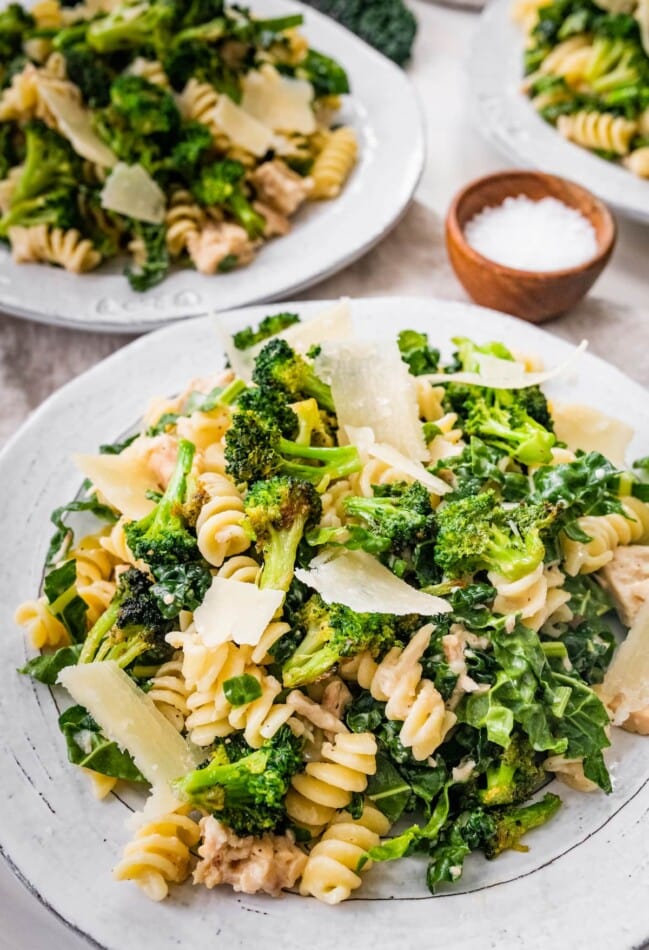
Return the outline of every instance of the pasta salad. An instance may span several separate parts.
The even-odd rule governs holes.
[[[350,91],[345,71],[337,62],[313,49],[300,31],[301,14],[265,19],[221,0],[197,0],[188,4],[169,0],[94,0],[70,6],[54,0],[40,0],[28,11],[15,2],[0,13],[0,239],[8,243],[16,263],[45,262],[79,274],[126,253],[131,259],[125,272],[134,290],[143,291],[163,280],[173,261],[211,275],[249,264],[265,241],[288,234],[292,218],[307,201],[337,198],[357,160],[358,146],[354,130],[336,121],[342,96]]]
[[[20,671],[44,684],[63,684],[75,703],[58,719],[70,761],[86,773],[101,798],[119,782],[137,783],[150,791],[113,877],[133,881],[155,901],[192,875],[194,883],[276,895],[289,887],[333,905],[351,896],[371,867],[415,853],[423,856],[431,892],[458,880],[472,851],[494,860],[505,850],[527,850],[527,833],[551,820],[561,805],[552,777],[584,792],[609,793],[612,785],[605,759],[612,723],[635,732],[649,733],[646,637],[649,633],[649,461],[640,459],[631,472],[622,463],[630,429],[586,407],[549,404],[539,385],[554,374],[501,343],[456,338],[448,361],[423,332],[405,329],[395,340],[358,340],[344,306],[303,324],[295,313],[275,313],[228,341],[228,367],[209,378],[192,379],[181,394],[153,400],[132,436],[74,460],[86,479],[78,497],[55,511],[41,596],[18,607],[16,618],[39,653]],[[75,517],[95,517],[93,533],[77,531]],[[616,614],[626,634],[620,647],[615,640]]]
[[[539,114],[554,126],[562,136],[608,160],[620,163],[640,177],[649,178],[649,20],[644,2],[608,0],[557,0],[549,3],[544,0],[515,0],[514,15],[526,34],[524,90]]]

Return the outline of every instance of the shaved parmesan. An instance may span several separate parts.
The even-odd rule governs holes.
[[[40,97],[54,117],[59,131],[69,141],[80,156],[103,167],[112,167],[117,163],[117,158],[110,148],[104,143],[94,130],[90,111],[82,106],[75,93],[75,87],[70,84],[56,80],[50,80],[39,78],[38,87]]]
[[[417,614],[429,616],[450,611],[451,607],[445,600],[415,589],[399,578],[370,555],[361,551],[346,551],[340,554],[325,552],[312,560],[308,570],[296,569],[295,576],[302,582],[319,593],[326,603],[341,603],[357,612],[391,613],[396,615]]]
[[[257,646],[267,626],[283,603],[284,591],[269,589],[260,589],[256,585],[225,578],[214,577],[202,603],[194,612],[194,624],[203,643],[207,646],[216,646],[224,642],[231,640],[240,645]]]
[[[104,208],[147,223],[160,224],[165,220],[166,200],[164,193],[143,167],[138,164],[129,166],[121,162],[116,165],[104,185],[101,195],[101,203]]]
[[[550,370],[541,372],[526,372],[523,364],[508,360],[503,360],[484,353],[479,358],[480,372],[460,372],[447,374],[441,373],[427,374],[417,377],[421,380],[426,380],[432,384],[436,384],[453,382],[499,389],[518,389],[541,384],[567,372],[579,358],[589,344],[584,339],[567,360]]]
[[[414,379],[402,359],[396,342],[386,341],[374,342],[358,340],[349,340],[336,343],[325,343],[315,362],[316,372],[330,384],[340,427],[368,427],[372,429],[377,442],[389,444],[409,458],[417,460],[426,458],[426,446],[423,438]]]
[[[273,133],[268,127],[237,105],[226,95],[221,95],[213,111],[213,120],[218,130],[226,135],[232,143],[259,157],[265,155],[272,145]]]
[[[558,440],[564,442],[572,450],[582,449],[586,452],[600,452],[618,466],[623,466],[627,449],[634,433],[633,428],[624,422],[609,416],[591,407],[578,404],[553,404],[552,410],[555,432]]]
[[[68,667],[60,672],[58,680],[68,691],[76,702],[86,708],[99,725],[106,736],[131,755],[138,769],[154,788],[168,787],[169,783],[197,767],[204,757],[204,753],[190,745],[177,731],[144,692],[138,688],[128,675],[114,662],[97,662]]]
[[[284,77],[270,64],[265,64],[259,71],[249,71],[242,79],[243,94],[241,104],[241,108],[273,131],[298,133],[308,135],[316,131],[315,117],[311,104],[314,97],[314,89],[309,81]]]
[[[615,724],[624,724],[628,718],[649,709],[649,600],[639,612],[626,638],[619,647],[608,669],[601,685],[597,690],[600,697],[615,713],[613,720]]]
[[[140,452],[133,445],[118,455],[74,455],[73,461],[81,471],[91,482],[107,503],[129,519],[137,520],[143,517],[153,509],[155,503],[145,495],[150,490],[157,490],[158,486]]]
[[[328,341],[347,339],[354,335],[348,298],[343,298],[335,304],[306,321],[295,324],[278,334],[277,336],[287,340],[296,351],[303,354],[312,346]],[[231,333],[217,319],[216,330],[228,360],[235,374],[246,382],[250,382],[255,359],[267,341],[263,342],[243,351],[237,349],[233,343]]]
[[[437,495],[442,495],[452,490],[450,486],[439,478],[431,474],[421,463],[409,458],[390,445],[376,442],[373,431],[368,427],[354,428],[348,425],[345,430],[351,444],[355,445],[361,454],[378,459],[422,484]]]

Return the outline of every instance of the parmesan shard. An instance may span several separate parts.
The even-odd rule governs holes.
[[[212,114],[214,123],[220,132],[226,135],[232,143],[258,157],[264,156],[269,150],[273,141],[273,134],[271,129],[256,118],[237,105],[234,101],[224,94],[220,96]]]
[[[427,451],[419,418],[415,379],[402,359],[396,342],[388,341],[348,340],[323,344],[321,352],[315,360],[315,371],[330,385],[340,427],[371,428],[377,443],[387,443],[409,458],[419,460],[426,458]]]
[[[203,643],[207,646],[215,646],[230,640],[240,645],[257,646],[267,626],[283,603],[284,591],[266,588],[262,590],[255,585],[226,578],[214,577],[202,603],[194,612],[194,624]]]
[[[330,341],[349,339],[353,334],[350,306],[348,298],[343,298],[330,307],[307,320],[293,325],[276,335],[286,340],[298,353],[305,354],[311,346]],[[246,350],[238,350],[233,344],[231,332],[220,323],[217,317],[216,331],[224,351],[235,374],[247,382],[251,381],[255,358],[268,340]]]
[[[147,223],[160,224],[165,220],[166,202],[165,194],[142,166],[138,164],[130,165],[119,162],[106,181],[101,193],[101,205],[106,209]]]
[[[613,724],[625,726],[630,719],[631,731],[638,731],[633,729],[634,717],[646,716],[649,720],[649,601],[647,601],[639,612],[625,639],[617,650],[602,682],[597,691],[603,702],[614,711]]]
[[[587,452],[599,452],[620,467],[624,465],[627,448],[634,434],[633,428],[624,422],[609,416],[592,407],[576,404],[561,404],[553,403],[552,410],[555,432],[558,440],[566,443],[567,447],[574,451],[581,449]]]
[[[83,664],[64,668],[59,675],[58,682],[66,688],[76,702],[84,707],[97,722],[106,736],[131,755],[138,769],[154,788],[167,788],[171,782],[197,767],[204,758],[204,752],[195,748],[182,737],[150,699],[115,662],[109,661]]]
[[[63,136],[68,139],[78,154],[84,158],[103,167],[112,168],[118,161],[114,153],[101,139],[94,130],[90,111],[82,106],[74,94],[74,87],[70,84],[59,81],[39,78],[38,84],[39,94],[56,121],[58,129]]]
[[[138,520],[148,514],[156,504],[146,496],[148,491],[157,490],[158,486],[141,454],[134,446],[117,455],[73,455],[73,461],[109,505],[131,520]]]
[[[424,485],[429,491],[441,496],[452,490],[451,486],[436,476],[430,473],[421,463],[409,458],[390,445],[376,442],[373,431],[368,427],[354,428],[347,425],[346,433],[350,443],[356,446],[361,454],[378,459]]]
[[[242,79],[243,96],[241,102],[241,108],[274,132],[289,132],[308,135],[316,131],[316,123],[312,105],[314,94],[313,86],[308,81],[282,76],[271,64],[265,64],[258,70],[251,70]]]
[[[372,556],[362,551],[329,552],[325,551],[312,560],[308,570],[296,569],[295,576],[302,582],[319,593],[325,602],[342,604],[359,613],[389,613],[397,615],[416,614],[430,616],[451,611],[451,606],[447,601],[414,588],[396,576]]]
[[[542,384],[570,370],[588,346],[588,340],[582,340],[580,344],[565,361],[552,369],[541,372],[526,372],[523,364],[513,361],[500,359],[487,354],[479,355],[480,372],[435,373],[420,375],[418,379],[427,381],[434,385],[452,382],[498,389],[519,389]]]

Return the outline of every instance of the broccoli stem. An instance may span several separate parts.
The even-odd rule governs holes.
[[[490,860],[496,857],[506,850],[514,850],[524,852],[529,850],[528,846],[521,843],[520,839],[529,831],[542,825],[555,815],[561,804],[561,798],[548,792],[541,800],[530,805],[516,808],[505,809],[496,819],[495,833],[486,840],[484,847],[485,856]]]
[[[106,636],[115,624],[119,615],[121,605],[118,599],[110,604],[106,610],[97,620],[89,632],[83,645],[79,658],[78,663],[88,663],[94,661],[98,652],[100,645]]]
[[[292,581],[297,550],[304,531],[305,518],[297,518],[288,529],[278,530],[269,528],[270,539],[264,550],[264,564],[259,579],[259,587],[287,591]]]
[[[291,457],[325,462],[327,472],[332,478],[345,476],[359,470],[359,457],[355,446],[344,446],[336,448],[303,445],[280,437],[278,444],[278,450],[280,454]]]

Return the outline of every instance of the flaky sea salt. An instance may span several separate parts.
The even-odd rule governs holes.
[[[589,220],[575,209],[552,197],[534,201],[523,195],[506,198],[501,205],[484,209],[469,220],[464,229],[464,235],[469,245],[482,255],[496,262],[512,268],[540,272],[562,270],[582,264],[595,256],[598,248],[595,230]]]

